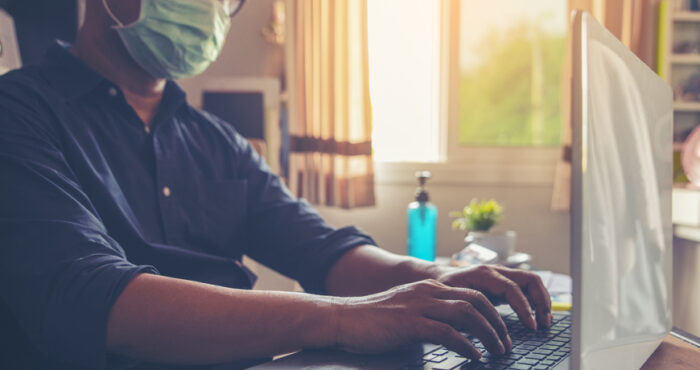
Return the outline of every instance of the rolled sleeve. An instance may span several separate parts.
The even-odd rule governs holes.
[[[325,283],[329,270],[346,252],[360,245],[376,245],[373,239],[355,227],[334,228],[327,224],[308,203],[293,196],[278,176],[272,173],[262,159],[241,136],[235,135],[236,146],[241,149],[238,166],[239,172],[243,173],[248,182],[248,215],[246,255],[281,273],[298,281],[308,293],[325,294]]]
[[[31,342],[47,357],[85,368],[104,369],[107,355],[106,344],[108,318],[112,306],[128,283],[139,273],[159,273],[152,266],[137,266],[128,262],[111,246],[112,242],[92,232],[70,224],[51,222],[2,222],[0,244],[6,248],[2,258],[2,297],[9,307],[14,317]]]
[[[70,224],[59,222],[17,221],[1,221],[0,226],[0,243],[3,247],[2,260],[0,271],[2,298],[29,339],[43,354],[51,358],[85,368],[101,369],[105,367],[106,353],[106,328],[110,309],[127,284],[139,273],[158,273],[152,266],[136,266],[128,262],[110,245],[110,241],[92,232]]]
[[[298,262],[301,267],[297,273],[298,279],[301,284],[307,292],[318,294],[327,294],[325,284],[329,271],[342,256],[353,248],[363,245],[375,245],[375,242],[355,227],[346,227],[335,230],[329,234],[314,239],[308,242],[312,246],[306,248],[301,260]]]

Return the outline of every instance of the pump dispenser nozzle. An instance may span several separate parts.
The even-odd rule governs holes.
[[[426,181],[431,178],[431,173],[428,171],[419,171],[415,173],[415,175],[419,182],[419,186],[416,190],[415,200],[422,203],[429,201],[429,195],[425,188]]]

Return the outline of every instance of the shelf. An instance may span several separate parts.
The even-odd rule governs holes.
[[[685,64],[700,65],[700,53],[688,53],[686,54],[672,54],[670,60],[673,64]]]
[[[700,191],[691,185],[684,185],[681,187],[675,187],[672,191],[672,220],[674,224],[696,227],[700,227]]]
[[[700,112],[700,102],[674,102],[673,107],[674,111],[681,112]]]
[[[686,22],[700,22],[700,12],[696,11],[694,12],[688,11],[684,11],[682,12],[677,12],[673,14],[673,18],[675,21]]]

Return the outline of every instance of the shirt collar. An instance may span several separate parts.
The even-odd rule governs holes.
[[[78,98],[90,92],[107,80],[100,74],[88,66],[69,51],[70,44],[60,41],[58,41],[48,49],[42,64],[44,75],[49,84],[57,90],[63,96],[70,100]]]
[[[68,100],[77,99],[91,92],[101,86],[106,90],[113,87],[117,89],[117,85],[105,78],[69,51],[71,44],[58,40],[48,50],[42,63],[45,77],[49,84],[56,89]],[[172,113],[182,104],[186,102],[186,93],[173,81],[168,81],[164,91],[162,104]]]

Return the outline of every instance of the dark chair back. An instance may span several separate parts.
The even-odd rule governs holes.
[[[58,39],[70,42],[74,41],[77,33],[78,23],[78,13],[77,0],[0,0],[0,7],[5,9],[14,19],[21,57],[24,65],[38,63],[48,48]]]

